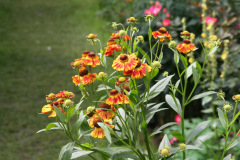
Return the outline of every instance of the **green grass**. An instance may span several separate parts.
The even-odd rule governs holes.
[[[96,33],[102,41],[103,47],[111,34],[108,28],[104,28],[105,21],[95,16],[98,9],[98,0],[92,0],[85,1],[79,0],[61,0],[53,1],[31,0],[2,0],[0,3],[0,71],[1,78],[0,89],[0,100],[1,104],[0,111],[0,159],[9,160],[44,160],[57,159],[61,146],[65,145],[69,140],[62,131],[52,131],[36,134],[36,131],[46,127],[47,124],[54,121],[53,117],[48,119],[47,115],[39,115],[42,107],[46,104],[45,99],[45,95],[52,92],[57,93],[61,90],[67,90],[76,93],[75,102],[80,99],[81,95],[77,87],[72,82],[72,77],[77,72],[71,68],[70,64],[75,58],[79,58],[84,50],[94,51],[93,46],[86,40],[86,36],[90,33]],[[94,71],[99,73],[99,68]],[[49,46],[52,50],[47,50]]]

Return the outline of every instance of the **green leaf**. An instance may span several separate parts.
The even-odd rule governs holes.
[[[196,68],[192,67],[193,77],[195,86],[198,82],[199,75],[198,72]]]
[[[150,93],[159,92],[159,93],[165,89],[165,88],[168,84],[171,79],[174,75],[171,75],[167,77],[162,79],[162,80],[159,81],[154,85],[150,88]],[[157,96],[156,94],[154,97]]]
[[[206,145],[208,144],[206,144],[202,141],[200,140],[212,153],[216,159],[217,160],[218,158],[214,151],[209,147]]]
[[[196,67],[199,73],[201,74],[202,73],[202,69],[200,64],[197,62],[196,61],[196,66],[198,67]]]
[[[149,123],[152,118],[156,112],[157,112],[168,109],[169,108],[161,108],[163,109],[158,109],[153,111],[148,114],[146,114],[146,122]]]
[[[115,147],[103,148],[95,147],[91,148],[93,149],[104,152],[112,156],[112,155],[119,154],[119,153],[133,151],[131,149],[125,146],[121,146],[119,147]]]
[[[185,138],[183,136],[180,132],[171,132],[172,136],[179,140],[180,142],[184,143],[185,142]]]
[[[172,109],[182,117],[182,110],[181,105],[178,99],[176,97],[174,101],[174,99],[171,95],[167,94],[165,97],[166,102],[167,102]]]
[[[51,123],[48,125],[53,124],[57,125],[55,126],[57,127],[51,127],[51,129],[49,125],[49,127],[48,131],[49,130],[62,129],[58,123],[59,122],[53,122],[55,123]],[[36,132],[36,133],[40,133],[41,132],[46,131],[46,129],[48,126],[47,127]]]
[[[168,138],[166,134],[165,134],[159,146],[158,151],[162,150],[165,146],[168,146],[171,150],[171,145]]]
[[[84,100],[80,101],[75,107],[75,108],[70,117],[72,117],[79,109]]]
[[[151,137],[155,135],[156,134],[160,133],[162,129],[163,129],[169,126],[179,124],[175,122],[170,122],[168,123],[167,123],[158,128],[156,131],[149,135],[151,136],[148,137]]]
[[[238,144],[240,143],[240,138],[236,139],[235,139],[231,145],[227,147],[227,151],[228,150],[232,148]]]
[[[210,119],[209,121],[205,121],[197,125],[196,128],[191,131],[186,140],[186,144],[187,144],[195,137],[202,131],[207,127],[210,122]]]
[[[65,122],[66,117],[64,113],[60,110],[59,111],[59,107],[58,109],[54,104],[54,109],[56,113],[58,118],[59,118],[61,122]]]
[[[145,72],[147,80],[150,82],[151,78],[151,77],[147,69],[147,67],[145,67]]]
[[[158,40],[153,46],[151,49],[153,50],[158,43],[160,41]]]
[[[215,48],[214,46],[208,55],[209,56],[214,53],[215,53],[218,48],[218,46],[215,46]]]
[[[184,66],[184,68],[187,68],[188,64],[186,57],[181,54],[181,56],[180,54],[181,60]]]
[[[112,143],[112,141],[111,137],[110,132],[106,124],[104,123],[98,122],[98,124],[103,130],[104,128],[104,132],[108,141],[110,142],[108,143]]]
[[[89,151],[81,150],[79,151],[73,152],[71,158],[72,159],[73,159],[83,156],[93,153],[93,151]]]
[[[203,113],[212,113],[213,111],[213,109],[212,108],[208,108],[200,111]]]
[[[213,97],[211,96],[207,96],[203,98],[202,101],[202,106],[203,106],[208,103],[211,102]]]
[[[155,68],[151,70],[151,75],[152,75],[151,79],[152,79],[158,74],[159,70],[158,68]]]
[[[127,158],[128,159],[139,160],[139,157],[136,156],[132,154],[128,153],[121,153],[113,155],[110,159],[113,160],[122,159],[126,159]]]
[[[196,95],[189,100],[190,103],[191,101],[199,99],[207,96],[212,94],[216,94],[218,92],[211,91],[207,91],[209,92],[206,92]]]
[[[224,129],[227,129],[227,123],[224,117],[224,114],[222,110],[218,108],[217,107],[219,119]]]
[[[72,151],[73,153],[73,148],[75,144],[75,142],[69,142],[68,144],[63,147],[59,155],[59,156],[58,160],[70,160],[71,159]]]
[[[161,52],[159,57],[158,60],[161,64],[161,62],[163,57],[163,52]]]
[[[198,150],[203,150],[201,148],[191,145],[186,145],[187,149]]]
[[[196,68],[196,62],[193,63],[188,67],[186,73],[187,71],[187,78],[189,78],[192,74],[192,69],[193,67]]]
[[[108,90],[113,88],[109,87],[109,86],[104,87],[106,86],[104,84],[100,84],[97,89],[96,92],[103,91],[101,90],[106,90],[106,87],[107,87]]]
[[[54,127],[57,127],[57,125],[53,123],[49,123],[51,124],[48,124],[45,130],[45,132]]]
[[[226,156],[223,160],[230,160],[231,158],[231,154],[230,154]]]
[[[71,131],[73,132],[77,131],[77,130],[81,125],[82,124],[84,119],[85,119],[86,115],[82,115],[84,116],[81,116],[78,120],[73,126]]]
[[[125,41],[122,40],[121,42],[122,42],[124,47],[126,48],[124,49],[128,49],[127,50],[131,55],[131,50]]]
[[[151,41],[152,35],[152,30],[149,26],[148,33],[149,41]]]
[[[179,62],[179,54],[175,49],[174,54],[174,61],[177,65]]]
[[[136,47],[136,38],[134,38],[133,43],[133,53],[135,53]],[[137,56],[137,55],[136,54],[136,56]]]
[[[234,117],[232,121],[228,126],[229,127],[234,123],[240,114],[240,110]]]
[[[140,48],[141,47],[136,46],[136,47],[140,52],[143,56],[144,57],[142,59],[146,58],[146,60],[147,60],[149,64],[151,64],[151,60],[145,51]]]
[[[176,92],[176,88],[177,90],[180,83],[180,79],[176,82],[174,90],[174,94]]]

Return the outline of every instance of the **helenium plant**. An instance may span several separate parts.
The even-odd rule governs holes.
[[[211,48],[210,52],[205,52],[205,57],[202,66],[197,62],[193,62],[190,66],[187,59],[187,54],[196,50],[196,46],[190,41],[189,37],[190,33],[186,31],[181,33],[183,40],[183,44],[178,44],[174,41],[172,41],[172,37],[164,27],[156,31],[152,31],[151,27],[152,15],[147,15],[145,19],[149,25],[148,33],[149,51],[145,51],[139,47],[139,43],[144,43],[144,38],[140,35],[135,35],[139,30],[134,26],[138,21],[133,17],[127,19],[128,27],[121,24],[113,23],[113,27],[120,30],[112,35],[106,46],[103,50],[101,42],[94,33],[89,34],[86,38],[93,46],[95,52],[84,51],[81,58],[76,59],[71,64],[72,68],[76,70],[76,75],[72,77],[73,83],[80,89],[82,96],[79,103],[75,104],[71,99],[76,95],[68,91],[61,91],[57,94],[51,93],[45,97],[48,103],[42,109],[42,113],[50,113],[49,117],[54,117],[57,121],[47,125],[45,129],[38,132],[56,129],[63,130],[71,141],[62,148],[59,156],[59,160],[67,160],[77,158],[83,156],[88,156],[92,159],[129,159],[142,160],[175,159],[176,154],[183,154],[183,159],[187,159],[186,153],[189,149],[194,150],[201,150],[198,147],[191,145],[191,141],[203,130],[209,125],[210,121],[206,121],[199,124],[193,129],[189,135],[185,134],[184,124],[185,110],[188,104],[193,101],[215,93],[211,91],[197,95],[193,95],[203,73],[206,61],[211,54],[215,51],[218,46],[217,43]],[[183,131],[171,133],[180,141],[179,147],[173,148],[170,143],[167,135],[164,136],[157,150],[155,150],[149,138],[160,133],[167,127],[178,123],[172,122],[165,124],[152,133],[148,133],[147,127],[154,114],[169,108],[159,108],[165,103],[150,103],[152,99],[157,97],[167,86],[171,91],[165,96],[167,104],[182,117],[181,126]],[[161,62],[164,57],[163,47],[167,45],[173,52],[173,58],[179,75],[169,75],[166,71],[164,74],[165,77],[154,84],[153,79],[159,72],[161,68]],[[101,66],[112,69],[112,73],[94,73],[94,68]],[[193,79],[194,85],[190,94],[185,93],[191,78]],[[109,145],[97,145],[95,139],[106,139]],[[81,109],[85,100],[92,104],[85,110]],[[94,90],[94,81],[99,81],[102,83]],[[174,83],[171,78],[176,76],[180,79]],[[140,135],[144,137],[144,147],[140,140]],[[113,59],[112,65],[108,67],[107,62]],[[184,65],[184,70],[180,71],[179,65]],[[181,97],[181,101],[176,97],[177,91]],[[151,44],[152,37],[156,40],[155,44]],[[139,79],[143,80],[143,87],[139,83]],[[139,91],[140,86],[144,88],[143,92]],[[77,121],[73,122],[73,117],[77,117]],[[94,153],[102,155],[97,158]]]

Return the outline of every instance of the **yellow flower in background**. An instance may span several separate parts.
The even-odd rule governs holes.
[[[222,60],[225,60],[226,59],[228,54],[227,53],[223,53],[221,56]]]
[[[188,62],[192,64],[194,61],[194,59],[193,58],[189,58]]]

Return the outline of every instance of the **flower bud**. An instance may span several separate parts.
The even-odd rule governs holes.
[[[202,33],[201,36],[202,38],[206,38],[206,34],[204,33]]]
[[[217,99],[220,100],[224,100],[225,94],[224,92],[220,91],[217,93]]]
[[[110,25],[114,28],[112,29],[117,29],[118,24],[116,22],[112,22],[112,25]]]
[[[240,94],[236,94],[238,95],[235,95],[232,97],[234,101],[240,101]]]
[[[125,82],[126,78],[125,77],[121,77],[117,80],[119,80],[119,82]]]
[[[230,109],[231,111],[233,107],[229,104],[225,104],[223,107],[223,110],[226,112],[230,111]]]
[[[47,96],[51,98],[55,97],[55,94],[54,93],[51,93]]]
[[[169,146],[164,146],[164,149],[170,149]]]
[[[135,32],[139,32],[139,29],[137,27],[133,27],[132,30]]]
[[[86,113],[87,111],[87,116],[92,117],[94,115],[93,111],[95,111],[95,107],[94,106],[90,106],[88,107]]]
[[[181,23],[185,23],[186,19],[184,16],[181,21]]]
[[[168,45],[170,49],[171,48],[175,48],[176,46],[176,42],[174,41],[170,41]]]
[[[119,36],[123,37],[124,36],[128,33],[127,32],[123,30],[120,30],[119,32]]]
[[[221,45],[221,41],[218,39],[215,43],[216,46],[220,46]]]
[[[153,21],[155,19],[153,15],[151,14],[145,16],[145,21],[150,22],[148,21]]]
[[[87,36],[85,36],[89,39],[93,39],[97,37],[97,35],[92,33],[90,34]]]
[[[72,66],[76,67],[81,65],[82,64],[78,61],[74,62],[74,65]]]
[[[98,77],[101,78],[108,76],[107,75],[107,74],[103,72],[99,72]]]
[[[66,99],[64,103],[65,105],[66,106],[71,106],[72,105],[72,101],[68,99],[67,100]]]
[[[180,143],[179,146],[181,150],[186,150],[187,149],[185,144],[184,143]]]
[[[64,93],[65,96],[70,96],[70,92],[66,91]]]
[[[164,77],[167,77],[168,76],[168,72],[166,70],[163,74]]]
[[[161,68],[161,65],[159,61],[155,61],[152,63],[153,67],[157,68]]]
[[[144,43],[144,37],[140,35],[141,36],[137,36],[136,39],[142,43]]]
[[[131,18],[127,19],[127,22],[136,22],[138,20],[134,18],[136,17],[129,17]]]
[[[160,153],[162,157],[166,157],[171,154],[170,153],[169,149],[162,149],[160,152]]]

